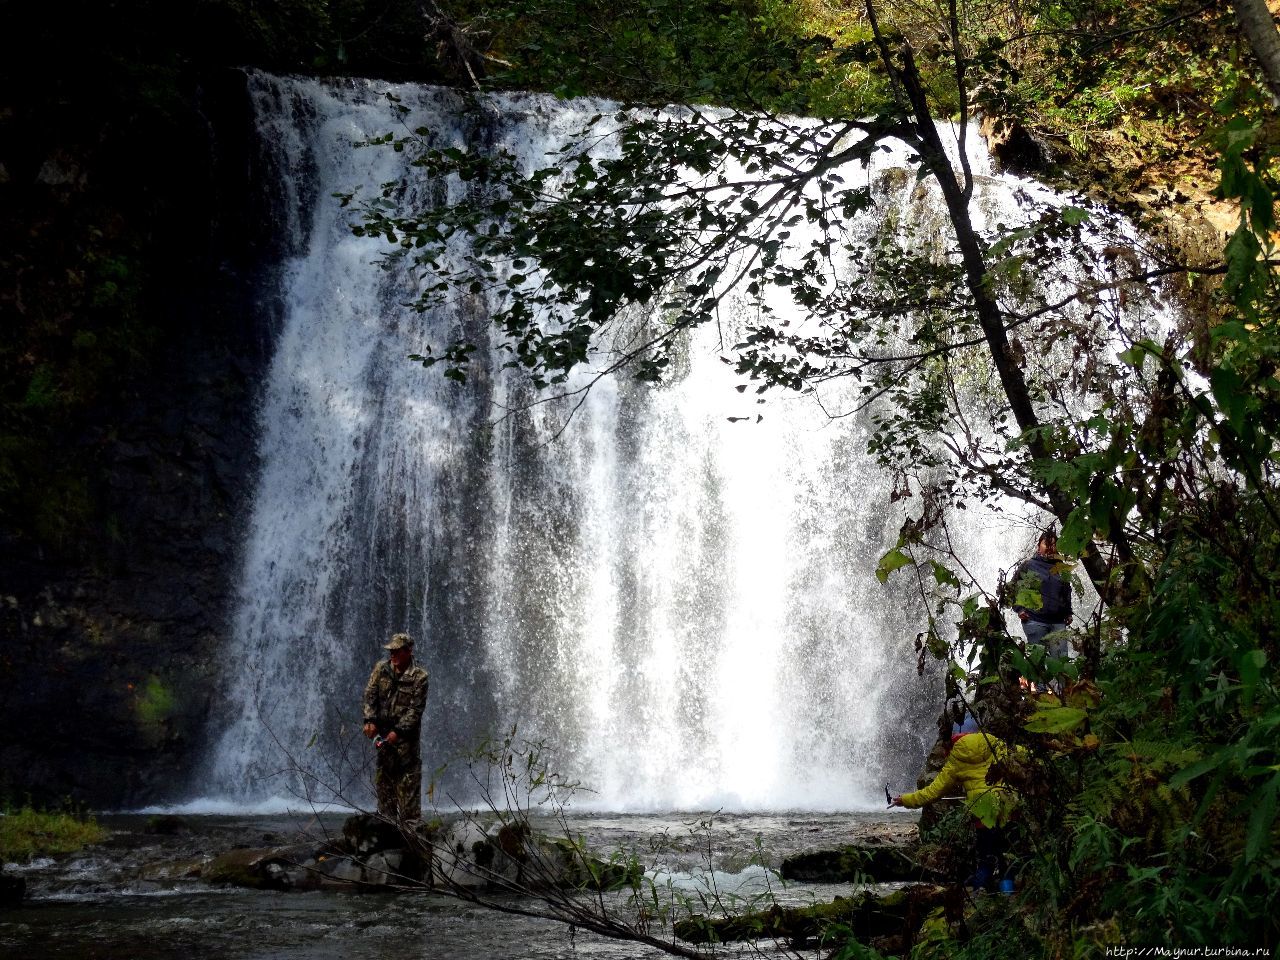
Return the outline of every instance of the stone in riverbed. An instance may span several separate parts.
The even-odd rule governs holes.
[[[201,877],[212,858],[207,856],[178,860],[147,863],[141,869],[139,875],[143,880],[154,881],[161,881],[179,879],[189,879]]]
[[[432,841],[433,881],[465,887],[493,887],[534,891],[554,889],[610,889],[639,881],[640,865],[606,860],[593,854],[566,838],[554,838],[535,833],[524,823],[493,825],[485,829],[473,821],[462,820],[443,827]]]
[[[921,922],[931,909],[945,902],[948,887],[923,884],[881,895],[869,891],[852,898],[837,898],[832,902],[803,907],[784,907],[776,905],[767,910],[720,917],[696,916],[675,922],[674,929],[676,936],[688,942],[701,944],[781,938],[792,944],[804,944],[819,939],[823,933],[834,926],[846,928],[861,942],[876,938],[897,936],[910,931]]]
[[[0,871],[0,909],[15,908],[20,906],[25,895],[26,882],[24,878],[5,875]]]
[[[182,818],[172,815],[157,815],[149,818],[144,831],[146,835],[157,836],[176,836],[190,832],[190,827]]]
[[[638,880],[638,865],[612,862],[595,856],[565,839],[554,839],[531,832],[525,824],[494,824],[486,826],[468,817],[419,825],[403,830],[373,815],[356,815],[344,824],[342,840],[337,845],[314,844],[229,851],[213,859],[202,872],[207,882],[276,890],[333,889],[384,889],[429,885],[469,889],[545,890],[550,889],[607,889]]]
[[[485,832],[474,821],[458,820],[442,828],[431,837],[432,884],[465,888],[482,888],[496,881],[509,879],[504,872],[505,863],[495,865],[495,849]]]
[[[364,882],[377,887],[392,887],[421,882],[421,870],[416,857],[404,850],[384,850],[370,856],[364,868]]]
[[[350,853],[360,856],[366,856],[383,850],[400,849],[405,846],[405,837],[398,826],[374,814],[358,814],[348,818],[343,825],[343,846]]]
[[[326,887],[339,886],[348,888],[354,885],[359,885],[365,883],[365,869],[362,863],[352,858],[344,856],[335,856],[323,859],[318,865],[321,885]]]
[[[318,852],[311,844],[298,844],[293,846],[262,849],[240,849],[232,850],[215,857],[203,872],[203,879],[212,884],[226,884],[257,889],[290,890],[313,889],[319,885]]]
[[[781,863],[780,873],[784,880],[823,883],[889,882],[918,881],[934,877],[933,873],[913,859],[913,849],[891,844],[869,841],[860,844],[850,845],[831,850],[810,852],[788,858]]]

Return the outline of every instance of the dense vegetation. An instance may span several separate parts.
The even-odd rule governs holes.
[[[0,814],[0,862],[25,862],[35,857],[75,852],[90,844],[100,842],[107,834],[94,818],[69,813],[37,810],[28,805]]]
[[[918,506],[880,572],[919,578],[922,648],[955,677],[995,691],[1009,672],[1061,674],[1078,685],[1065,706],[1006,712],[997,731],[1027,746],[1029,759],[1006,774],[1023,793],[1021,896],[931,926],[921,956],[1083,956],[1104,945],[1277,945],[1280,941],[1278,820],[1280,502],[1275,477],[1280,398],[1274,208],[1280,135],[1274,94],[1227,5],[1105,1],[875,5],[877,29],[863,7],[756,0],[660,0],[629,6],[565,1],[418,5],[306,0],[263,8],[230,0],[196,4],[197,28],[176,22],[160,3],[85,7],[81,34],[27,4],[5,16],[28,41],[5,69],[4,239],[0,499],[7,536],[57,548],[106,518],[94,511],[92,466],[63,456],[68,438],[145,381],[171,331],[160,314],[171,234],[196,230],[208,212],[192,206],[159,149],[194,129],[188,94],[203,72],[228,63],[608,95],[633,104],[699,103],[827,117],[826,130],[909,137],[934,188],[955,191],[950,228],[971,259],[923,257],[908,234],[888,236],[874,252],[889,269],[852,285],[827,286],[821,249],[799,266],[768,257],[772,208],[744,204],[745,186],[715,196],[670,194],[670,157],[711,174],[730,156],[784,187],[777,140],[745,114],[713,127],[701,116],[643,121],[614,166],[568,156],[562,166],[533,174],[422,148],[423,176],[485,175],[506,188],[439,212],[370,210],[370,228],[393,233],[429,270],[433,242],[451,230],[478,233],[478,261],[441,282],[504,286],[521,257],[548,269],[556,286],[514,286],[501,314],[514,362],[553,390],[633,302],[669,303],[669,323],[625,361],[647,379],[661,379],[678,334],[713,314],[724,264],[753,255],[751,283],[788,290],[826,324],[821,343],[763,326],[734,359],[745,384],[803,391],[830,377],[859,377],[881,406],[876,448]],[[1042,509],[1107,603],[1078,639],[1086,654],[1075,663],[1027,663],[1004,631],[998,592],[970,583],[948,545],[941,503],[1011,495]],[[1021,148],[1008,156],[1058,183],[1083,185],[1175,242],[1132,258],[1088,239],[1122,229],[1087,203],[1039,211],[1031,227],[981,231],[967,218],[965,185],[931,143],[932,124],[979,108]],[[869,200],[830,179],[838,138],[817,138],[805,176],[830,202],[792,208],[832,232]],[[1052,248],[1103,280],[1052,303],[1032,270]],[[1188,322],[1158,338],[1130,326],[1153,290],[1183,301]],[[1194,229],[1191,209],[1215,199],[1239,215],[1227,241]],[[904,302],[914,307],[905,354],[887,350],[886,324]],[[444,344],[426,359],[464,378],[469,344]],[[958,405],[953,385],[965,377],[984,385],[978,407]],[[657,210],[656,197],[689,213],[614,220],[613,210]],[[543,329],[532,308],[568,303],[567,322]],[[1041,342],[1079,359],[1067,368],[1038,360]],[[958,449],[945,441],[975,417],[983,426]],[[840,957],[874,957],[869,947],[847,943]],[[491,237],[480,229],[495,218],[515,228]],[[566,200],[547,205],[542,188],[555,184]],[[1088,409],[1063,399],[1067,385]]]

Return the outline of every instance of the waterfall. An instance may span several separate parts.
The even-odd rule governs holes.
[[[703,331],[685,343],[673,379],[660,387],[607,378],[595,386],[564,431],[564,403],[502,416],[532,399],[527,386],[492,360],[460,387],[405,360],[406,355],[463,331],[483,346],[490,337],[483,301],[421,314],[403,305],[413,295],[409,276],[374,266],[384,244],[350,233],[350,214],[331,195],[404,178],[406,155],[352,143],[402,127],[383,94],[391,90],[410,112],[403,122],[465,147],[500,146],[536,165],[600,106],[515,94],[488,96],[484,111],[451,90],[350,81],[335,83],[254,74],[249,79],[280,247],[273,286],[262,294],[278,316],[273,358],[256,415],[260,460],[214,742],[195,792],[245,805],[298,796],[319,781],[356,801],[367,798],[367,744],[357,736],[362,685],[390,632],[409,631],[432,678],[423,742],[426,770],[515,725],[523,736],[545,740],[565,773],[591,787],[590,802],[606,809],[845,809],[882,804],[885,780],[908,786],[933,734],[941,681],[917,675],[906,597],[872,576],[877,558],[894,543],[901,517],[890,508],[890,482],[865,451],[868,426],[859,417],[828,418],[809,397],[778,398],[761,408],[720,360],[716,331]],[[1008,522],[971,512],[958,528],[987,583],[1026,545],[1009,539]],[[900,154],[849,175],[879,177],[903,205],[930,215]],[[464,797],[466,782],[445,775],[445,787]]]

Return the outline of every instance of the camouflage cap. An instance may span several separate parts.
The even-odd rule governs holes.
[[[414,642],[411,636],[405,633],[396,633],[391,638],[389,643],[383,646],[385,650],[394,651],[407,648],[411,650],[413,648]]]

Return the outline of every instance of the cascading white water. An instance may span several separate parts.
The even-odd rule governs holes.
[[[483,302],[422,315],[406,308],[410,279],[374,266],[383,244],[355,236],[332,193],[401,179],[406,155],[351,144],[402,126],[375,83],[338,84],[254,75],[249,79],[268,173],[279,180],[282,263],[279,272],[280,328],[258,418],[261,461],[226,672],[226,708],[198,794],[248,804],[297,793],[298,774],[273,776],[294,761],[353,800],[365,797],[364,743],[353,735],[364,678],[390,632],[405,629],[419,637],[417,657],[433,674],[423,745],[427,769],[511,724],[553,746],[564,771],[597,791],[592,802],[609,809],[844,808],[881,803],[883,781],[907,782],[933,734],[937,682],[918,678],[910,645],[917,626],[871,572],[898,532],[886,479],[865,452],[865,426],[855,417],[832,420],[804,397],[772,401],[757,424],[754,396],[739,394],[710,330],[690,340],[672,382],[656,388],[610,379],[598,384],[561,436],[565,407],[549,405],[503,419],[501,412],[528,399],[528,388],[495,362],[461,389],[405,360],[405,355],[462,329],[482,343],[487,335]],[[541,97],[492,95],[481,112],[448,90],[390,87],[409,110],[406,127],[426,126],[459,145],[498,144],[536,166],[596,109]],[[1017,555],[1007,528],[974,515],[960,529],[987,582]],[[893,179],[902,209],[920,208],[914,175]],[[1010,205],[1009,190],[990,180],[983,204]],[[879,175],[907,161],[894,155],[849,178]]]

